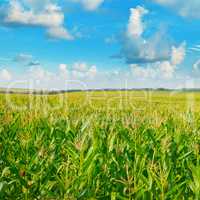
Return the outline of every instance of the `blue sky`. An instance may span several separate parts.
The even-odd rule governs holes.
[[[167,87],[174,88],[191,86],[192,81],[192,87],[199,87],[200,63],[199,59],[200,55],[200,15],[199,11],[200,7],[200,0],[194,0],[189,1],[183,0],[62,0],[2,0],[0,4],[0,87],[26,87],[56,89],[77,88],[100,88]]]

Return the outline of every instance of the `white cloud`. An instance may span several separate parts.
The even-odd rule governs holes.
[[[82,3],[85,8],[86,9],[92,11],[97,9],[104,1],[105,0],[82,0]]]
[[[137,64],[131,64],[130,67],[132,73],[134,77],[136,77],[140,79],[152,78],[156,78],[154,77],[157,76],[157,70],[154,66],[154,68],[150,67],[144,68],[145,67],[141,67]]]
[[[167,61],[159,61],[154,63],[148,64],[145,68],[144,66],[140,66],[137,64],[131,64],[130,66],[132,73],[135,77],[142,78],[147,78],[145,79],[152,78],[160,78],[169,79],[173,78],[177,68],[177,66],[183,62],[185,57],[185,48],[186,44],[184,43],[183,43],[178,47],[174,47],[173,45],[171,52],[171,59]]]
[[[135,7],[137,8],[132,8],[131,11],[128,24],[127,27],[126,33],[122,41],[122,48],[120,53],[118,57],[122,58],[126,58],[125,59],[128,64],[134,64],[148,63],[152,63],[160,61],[165,61],[169,59],[170,58],[170,54],[171,48],[166,36],[165,32],[162,29],[155,33],[151,34],[148,38],[144,37],[143,33],[145,32],[145,28],[144,23],[142,20],[143,15],[148,13],[148,10],[140,6]]]
[[[177,67],[173,65],[168,61],[164,61],[162,62],[152,63],[146,67],[142,66],[140,66],[137,64],[131,64],[130,67],[132,73],[134,77],[138,78],[139,79],[158,79],[162,78],[163,79],[169,79],[173,78],[176,68]]]
[[[49,37],[57,39],[57,38],[61,39],[72,40],[74,39],[72,35],[63,27],[52,27],[48,29],[47,33]]]
[[[186,45],[187,44],[183,43],[177,48],[173,46],[172,48],[171,59],[172,66],[173,65],[177,65],[182,63],[185,57],[186,53],[185,47]]]
[[[59,70],[62,71],[66,71],[67,69],[67,64],[60,64],[59,66]]]
[[[48,71],[49,70],[46,70],[40,66],[34,66],[30,68],[28,74],[29,74],[28,76],[29,78],[37,81],[37,80],[42,81],[48,81],[53,80],[51,79],[55,76],[54,75],[53,73]]]
[[[171,59],[168,61],[161,62],[159,67],[161,72],[162,75],[163,73],[163,77],[168,78],[172,78],[176,70],[178,65],[179,65],[184,61],[186,54],[186,43],[184,42],[178,47],[173,46],[171,52]]]
[[[168,79],[172,78],[174,74],[176,69],[176,65],[172,65],[169,61],[165,61],[160,63],[159,64],[159,69],[162,76],[163,77],[167,79]]]
[[[69,72],[67,68],[67,64],[60,64],[59,66],[59,70],[60,76],[66,79],[68,78],[69,74]]]
[[[74,70],[72,70],[71,73],[71,77],[74,81],[75,78],[75,80],[80,79],[86,78],[85,77],[86,74],[82,72]]]
[[[87,73],[87,74],[90,78],[94,78],[97,74],[97,67],[94,65],[90,67]]]
[[[80,3],[85,9],[89,11],[93,11],[97,9],[104,1],[105,0],[71,0],[71,1]]]
[[[27,3],[22,3],[21,4],[19,0],[11,0],[7,9],[4,19],[4,23],[8,25],[12,25],[18,24],[16,25],[36,26],[43,27],[47,29],[47,34],[51,37],[59,39],[63,39],[70,40],[74,38],[72,37],[64,26],[64,14],[59,6],[50,2],[51,1],[44,1],[43,3],[44,5],[36,10],[33,6],[33,1],[24,1]]]
[[[181,16],[185,17],[200,18],[200,14],[199,10],[200,6],[200,1],[198,0],[191,0],[187,1],[181,0],[151,0],[163,6],[168,7],[174,10]]]
[[[131,8],[130,10],[131,14],[130,15],[128,24],[127,29],[127,36],[131,38],[134,37],[140,37],[144,30],[144,25],[142,21],[142,17],[146,14],[149,13],[147,12],[149,11],[144,8],[140,6],[135,7],[137,8]]]
[[[151,88],[162,87],[177,87],[177,83],[184,84],[186,79],[184,79],[178,74],[175,76],[170,76],[171,69],[168,63],[162,63],[158,62],[149,64],[145,67],[140,65],[130,65],[131,74],[129,70],[113,71],[98,71],[95,65],[88,65],[88,70],[85,72],[76,71],[71,67],[65,64],[58,65],[57,70],[53,71],[48,70],[41,66],[33,67],[26,71],[22,74],[16,73],[14,77],[13,75],[11,81],[13,82],[3,80],[0,74],[0,87],[8,87],[12,82],[12,87],[21,88],[47,89],[54,90],[80,89],[103,88],[132,88],[147,87]],[[68,76],[64,76],[64,72],[68,71]],[[163,79],[171,79],[169,81]],[[167,77],[166,73],[169,74]],[[181,77],[178,79],[176,78]]]
[[[12,75],[7,69],[4,69],[0,70],[0,80],[6,81],[10,81],[12,79]]]
[[[86,72],[88,69],[87,63],[83,62],[75,62],[73,66],[73,69],[76,71],[82,72]]]
[[[72,77],[76,79],[79,78],[77,79],[88,78],[94,78],[97,74],[97,67],[94,65],[90,66],[85,62],[75,62],[73,66],[72,75]]]
[[[159,31],[151,34],[151,36],[147,37],[143,34],[146,30],[145,27],[145,23],[143,20],[143,16],[149,12],[149,11],[142,7],[138,6],[130,10],[130,15],[125,36],[122,42],[122,48],[120,53],[118,57],[121,58],[125,58],[126,62],[130,65],[131,70],[134,77],[146,79],[160,78],[161,77],[165,79],[172,79],[176,71],[178,65],[182,63],[185,57],[186,53],[186,45],[184,42],[179,46],[177,47],[173,45],[165,38],[166,34],[164,29],[160,29]]]
[[[70,68],[67,64],[59,64],[57,71],[53,72],[50,71],[41,66],[32,66],[28,71],[25,76],[25,80],[27,77],[27,79],[35,81],[39,81],[47,84],[51,82],[51,84],[55,84],[56,86],[56,82],[62,83],[65,84],[64,80],[65,81],[70,80],[86,80],[95,78],[98,72],[97,69],[98,68],[94,65],[89,65],[84,62],[77,62],[72,65],[74,66]]]
[[[16,23],[26,25],[32,25],[43,26],[47,27],[58,26],[62,25],[64,17],[64,16],[59,7],[53,4],[47,4],[43,10],[40,10],[37,12],[30,8],[30,10],[26,10],[23,6],[18,0],[16,1],[11,0],[10,2],[10,6],[9,6],[7,15],[5,19],[5,22],[10,23]]]

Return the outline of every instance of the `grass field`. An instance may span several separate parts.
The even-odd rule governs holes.
[[[18,94],[0,95],[0,199],[42,199],[46,200],[59,199],[100,199],[104,200],[133,199],[200,199],[200,93],[186,93],[142,91],[116,92],[85,92],[46,96],[35,95],[35,96]]]

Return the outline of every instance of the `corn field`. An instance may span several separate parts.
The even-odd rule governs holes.
[[[0,94],[0,199],[8,200],[13,199],[19,200],[24,199],[64,200],[85,199],[119,200],[134,199],[163,199],[200,199],[200,94],[189,92],[171,93],[173,92],[137,91],[94,92],[83,92],[48,95]]]

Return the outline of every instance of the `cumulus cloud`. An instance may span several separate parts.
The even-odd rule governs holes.
[[[86,72],[88,69],[87,63],[83,62],[75,62],[73,66],[73,69],[76,71],[82,72]]]
[[[0,70],[0,80],[6,81],[10,81],[12,79],[12,75],[7,69],[4,69]]]
[[[172,78],[174,74],[176,69],[176,65],[174,65],[168,61],[164,61],[164,62],[159,63],[159,68],[158,68],[162,77],[168,79]]]
[[[179,15],[183,17],[200,18],[200,14],[199,10],[200,6],[200,1],[198,0],[182,1],[184,0],[151,0],[154,2],[166,7],[168,7],[176,11]]]
[[[120,54],[119,53],[118,58],[122,58],[125,59],[126,63],[130,65],[131,70],[135,77],[144,78],[151,78],[160,77],[168,79],[173,77],[175,72],[177,68],[183,61],[185,57],[186,51],[186,43],[184,42],[180,45],[178,47],[172,44],[165,36],[167,35],[163,29],[161,29],[157,32],[152,33],[148,38],[145,33],[146,29],[145,23],[143,17],[149,13],[149,11],[143,7],[139,6],[130,9],[130,14],[128,22],[126,31],[123,39],[121,43],[122,46]]]
[[[131,64],[130,67],[132,73],[134,77],[141,78],[141,79],[150,78],[155,78],[157,75],[157,68],[149,66],[145,68],[140,66],[137,64]]]
[[[134,38],[129,38],[125,37],[122,43],[122,48],[120,53],[120,57],[125,59],[128,64],[135,63],[152,63],[154,62],[168,60],[170,56],[170,46],[167,40],[163,40],[164,34],[165,33],[159,32],[147,39],[145,39],[141,37],[136,39]]]
[[[37,66],[31,66],[23,73],[25,74],[20,75],[20,79],[24,80],[22,81],[26,80],[25,82],[30,84],[30,86],[34,88],[51,89],[57,89],[57,87],[62,88],[62,90],[65,86],[65,81],[69,79],[70,79],[69,74],[68,68],[66,64],[59,64],[56,71],[52,71],[48,69],[41,65]],[[14,77],[17,79],[19,79],[19,77]]]
[[[131,71],[133,76],[139,79],[153,79],[157,78],[158,79],[162,78],[167,79],[171,79],[173,76],[176,69],[176,66],[172,65],[169,61],[162,61],[164,62],[159,62],[147,65],[146,67],[138,65],[139,64],[131,64],[130,67]]]
[[[135,8],[130,9],[130,15],[128,24],[126,32],[122,41],[122,48],[120,54],[117,56],[120,58],[124,58],[128,64],[141,63],[139,64],[146,63],[153,63],[155,62],[168,60],[170,57],[170,53],[171,49],[170,45],[168,41],[165,37],[165,32],[161,29],[160,31],[153,34],[147,38],[145,38],[143,34],[145,31],[145,27],[143,19],[143,16],[149,12],[149,11],[142,7],[138,6]]]
[[[73,38],[69,32],[63,27],[52,27],[48,29],[47,32],[47,33],[50,38],[53,38],[58,39],[56,38],[63,39],[72,40]]]
[[[63,63],[58,65],[57,71],[53,72],[46,69],[42,66],[31,66],[27,72],[25,78],[36,81],[44,82],[49,83],[51,82],[54,83],[69,80],[83,80],[92,79],[96,77],[98,70],[97,72],[97,67],[94,65],[89,65],[84,62],[75,62],[72,67],[70,67],[66,64]]]
[[[94,78],[97,74],[97,67],[94,65],[91,66],[89,65],[85,62],[75,62],[73,66],[72,73],[73,78],[75,78],[76,80],[76,78],[80,79],[85,78]]]
[[[178,47],[172,46],[171,53],[171,58],[168,60],[164,61],[160,61],[153,63],[147,64],[147,66],[145,67],[141,65],[135,64],[131,64],[130,66],[132,73],[135,77],[142,78],[160,78],[169,79],[173,78],[174,75],[178,65],[182,63],[185,57],[185,46],[186,46],[185,42]]]
[[[30,68],[28,72],[28,76],[26,76],[30,79],[42,81],[48,81],[53,80],[51,79],[55,76],[54,75],[51,71],[50,73],[49,71],[44,69],[43,67],[39,66],[34,66]]]
[[[38,6],[35,10],[36,5],[39,5],[38,1],[28,0],[24,1],[14,0],[10,0],[9,4],[5,10],[4,9],[3,23],[7,25],[13,25],[30,26],[34,26],[43,27],[47,29],[47,33],[50,37],[60,39],[64,39],[69,40],[73,39],[73,38],[68,31],[64,26],[64,14],[59,6],[58,7],[55,3],[51,3],[51,1],[43,1],[42,6]]]
[[[178,47],[172,46],[171,54],[171,58],[170,61],[161,62],[160,65],[160,70],[165,78],[172,78],[178,65],[179,65],[184,61],[186,53],[186,43],[184,42]]]
[[[185,42],[183,43],[177,48],[173,46],[172,49],[171,57],[171,61],[172,65],[177,65],[182,63],[185,57],[186,52],[185,52],[186,50],[185,49],[186,43]]]
[[[67,70],[67,64],[60,64],[59,66],[59,70],[62,72]]]
[[[67,64],[60,64],[59,67],[59,72],[61,76],[62,77],[66,79],[67,77],[68,79],[69,73],[69,72],[67,68]]]
[[[94,65],[90,67],[87,73],[87,76],[91,77],[89,78],[94,78],[97,74],[97,67]]]
[[[141,6],[137,6],[136,8],[131,8],[130,11],[130,15],[128,24],[127,29],[127,36],[130,38],[136,38],[140,37],[144,30],[144,25],[142,19],[144,15],[148,13],[148,10],[147,10]]]
[[[76,2],[81,4],[84,8],[85,9],[89,11],[93,11],[97,9],[104,1],[105,0],[72,0],[70,1]]]

